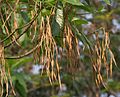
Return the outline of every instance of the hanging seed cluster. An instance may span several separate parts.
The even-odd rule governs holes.
[[[104,36],[102,40],[100,40],[98,33],[98,32],[95,33],[96,39],[96,40],[93,51],[94,56],[95,56],[92,60],[93,64],[93,68],[95,72],[96,75],[94,76],[96,77],[95,80],[98,87],[101,83],[105,86],[102,75],[102,72],[104,72],[103,69],[104,67],[106,70],[107,79],[110,75],[111,78],[112,74],[112,68],[113,62],[116,66],[116,60],[115,62],[114,56],[110,48],[110,44],[109,33],[104,31],[103,29],[103,36]]]
[[[46,18],[42,17],[41,19],[41,23],[39,31],[38,45],[39,43],[40,45],[35,52],[34,56],[36,61],[37,58],[37,61],[41,63],[42,65],[43,63],[44,69],[43,67],[42,74],[45,68],[45,71],[47,74],[49,78],[50,83],[52,84],[53,81],[58,80],[60,85],[61,85],[60,74],[59,76],[60,68],[58,62],[58,51],[56,43],[52,35],[50,21],[50,19],[47,15]]]
[[[10,90],[9,89],[9,88],[11,86],[12,87],[12,91],[14,94],[15,96],[15,94],[12,84],[10,76],[10,74],[9,69],[7,73],[6,69],[7,67],[5,65],[4,52],[4,48],[3,44],[0,44],[0,97],[4,96],[3,95],[4,92],[6,95],[6,97],[8,96]],[[10,84],[10,86],[9,86],[9,82]]]
[[[69,24],[66,23],[64,27],[64,35],[62,35],[66,38],[63,39],[63,45],[64,43],[63,49],[65,49],[65,52],[62,53],[66,53],[67,61],[68,61],[67,64],[67,68],[68,72],[73,73],[75,73],[78,69],[79,65],[78,67],[79,63],[80,49],[78,44],[78,40],[76,36],[75,37],[75,32],[74,34]]]

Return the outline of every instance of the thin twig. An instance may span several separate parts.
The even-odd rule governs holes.
[[[22,55],[11,57],[5,57],[5,59],[19,59],[29,55],[35,51],[41,44],[41,43],[37,45],[34,47],[34,48]]]
[[[28,23],[21,27],[19,27],[13,31],[13,32],[8,35],[10,36],[8,36],[2,40],[1,39],[1,43],[2,43],[11,37],[15,32],[19,30],[32,24],[34,21],[38,16],[38,13],[37,15],[35,14],[34,18]]]
[[[16,41],[25,33],[26,33],[32,24],[32,23],[19,35],[16,39],[15,39],[11,41],[11,42],[4,46],[4,48],[6,48],[10,46],[11,45]]]
[[[5,46],[3,47],[5,48],[9,47],[11,45],[16,41],[26,32],[27,32],[27,31],[30,27],[34,21],[38,16],[38,14],[29,24],[25,30],[15,39],[9,43]]]

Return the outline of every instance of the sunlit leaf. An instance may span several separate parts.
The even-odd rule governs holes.
[[[103,1],[109,5],[111,5],[110,0],[105,0]]]
[[[56,22],[60,25],[58,26],[63,27],[63,10],[61,9],[57,9],[56,16]]]
[[[79,6],[84,5],[79,1],[81,0],[65,0],[65,2],[66,2],[73,5]]]
[[[87,24],[88,24],[88,21],[80,19],[81,18],[74,17],[72,20],[72,22],[76,24],[76,25]]]

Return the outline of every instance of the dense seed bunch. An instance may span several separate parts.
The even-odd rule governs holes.
[[[98,87],[101,83],[105,86],[102,75],[102,72],[105,72],[103,71],[105,67],[106,71],[106,75],[108,79],[110,74],[110,78],[112,75],[112,68],[113,62],[116,66],[116,62],[113,54],[110,48],[110,44],[109,33],[104,31],[103,29],[103,37],[102,40],[99,36],[98,32],[95,33],[96,38],[95,40],[95,44],[93,48],[94,51],[93,52],[91,56],[95,56],[93,57],[91,57],[93,64],[93,68],[95,72],[95,80]]]
[[[9,68],[8,69],[7,66],[5,64],[4,52],[4,48],[3,44],[0,44],[0,97],[4,96],[3,95],[4,92],[6,95],[6,97],[7,97],[10,90],[9,89],[9,88],[11,85],[12,89],[12,92],[15,94],[12,84],[10,75]],[[6,67],[8,70],[7,72]],[[9,82],[10,84],[10,86],[9,86]]]
[[[64,27],[64,35],[62,35],[66,38],[63,38],[63,46],[64,44],[63,48],[65,51],[66,52],[62,52],[66,54],[66,60],[68,61],[67,65],[67,69],[69,73],[72,72],[70,73],[75,73],[76,70],[77,72],[78,68],[79,70],[78,65],[81,65],[79,64],[80,52],[80,48],[78,44],[79,41],[78,41],[77,37],[76,37],[74,32],[72,30],[69,24],[66,23]]]
[[[47,16],[45,20],[43,16],[41,19],[41,24],[39,32],[39,36],[38,41],[39,46],[35,52],[34,56],[37,61],[39,61],[42,65],[43,63],[44,69],[45,69],[47,74],[49,78],[50,84],[51,82],[51,85],[54,80],[58,80],[60,84],[61,84],[59,72],[60,72],[60,70],[58,62],[58,51],[56,43],[52,35],[50,23],[50,18]],[[42,71],[43,73],[43,70]]]

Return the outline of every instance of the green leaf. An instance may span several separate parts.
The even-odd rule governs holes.
[[[20,0],[20,2],[28,3],[27,2],[29,1],[27,0]]]
[[[60,26],[56,20],[55,17],[53,17],[51,25],[52,34],[56,41],[59,46],[61,44],[60,33]]]
[[[30,19],[28,16],[28,13],[24,11],[21,11],[21,15],[24,21],[27,23],[31,20]]]
[[[88,5],[90,5],[90,1],[88,0],[84,0],[86,1]]]
[[[17,73],[13,76],[15,77],[14,83],[15,81],[15,87],[17,91],[21,97],[27,97],[27,87],[24,77],[25,74],[21,73]]]
[[[110,0],[105,0],[103,1],[109,5],[111,5]]]
[[[50,4],[54,4],[55,2],[55,0],[46,0],[43,2]]]
[[[85,5],[79,6],[79,8],[84,10],[85,11],[92,13],[95,11],[94,8],[90,7],[92,6],[87,5],[83,4]]]
[[[60,26],[56,21],[55,17],[53,17],[51,25],[52,27],[52,32],[53,36],[58,36],[60,31]]]
[[[22,35],[18,40],[21,44],[24,40],[25,42],[26,37],[26,33]]]
[[[84,5],[79,1],[81,0],[65,0],[65,2],[70,3],[68,4],[79,6]]]
[[[21,59],[17,61],[17,62],[13,64],[11,68],[12,68],[13,71],[14,69],[19,67],[24,64],[31,61],[33,59],[28,57],[27,57],[22,59]]]
[[[24,74],[18,73],[17,72],[16,77],[19,83],[23,86],[26,91],[27,89],[26,83],[24,79]]]
[[[73,23],[77,25],[86,24],[88,24],[88,21],[84,20],[79,19],[81,18],[74,17],[72,20]]]
[[[42,9],[42,16],[49,15],[50,14],[50,10],[44,9]]]
[[[105,10],[104,6],[100,6],[98,9],[98,12],[104,12]]]
[[[19,81],[16,81],[15,87],[20,96],[21,97],[27,97],[27,93],[26,90],[23,85],[21,85]]]
[[[1,27],[2,29],[4,34],[6,34],[5,28],[2,26]]]
[[[61,9],[57,9],[56,14],[56,21],[59,25],[61,29],[63,26],[63,10]]]

